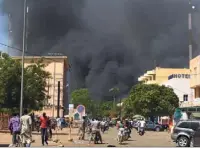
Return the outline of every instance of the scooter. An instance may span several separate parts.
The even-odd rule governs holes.
[[[129,129],[126,127],[125,126],[124,133],[124,140],[128,141],[127,140],[129,139],[130,133]]]
[[[138,132],[140,136],[143,136],[145,132],[144,133],[144,128],[139,128],[139,132]]]

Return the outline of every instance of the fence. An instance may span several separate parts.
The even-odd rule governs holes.
[[[6,114],[2,113],[0,113],[0,130],[8,130],[8,124],[10,116]]]

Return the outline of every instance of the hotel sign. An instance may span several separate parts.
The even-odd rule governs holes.
[[[175,78],[181,78],[190,79],[190,74],[173,74],[169,76],[168,79],[169,80]]]

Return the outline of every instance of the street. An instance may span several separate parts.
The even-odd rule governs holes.
[[[117,131],[116,128],[110,128],[110,130],[105,132],[102,136],[104,144],[90,144],[89,146],[88,141],[86,141],[78,140],[77,131],[78,130],[74,128],[72,131],[72,136],[73,140],[72,142],[68,141],[69,139],[69,134],[68,136],[69,129],[65,129],[61,132],[59,130],[58,135],[54,135],[53,140],[57,139],[61,140],[57,143],[53,142],[54,141],[49,141],[49,146],[47,147],[56,147],[62,144],[66,147],[68,146],[73,147],[106,147],[109,145],[113,145],[119,147],[173,147],[177,146],[171,141],[170,134],[167,132],[163,132],[145,131],[147,132],[143,136],[139,136],[135,129],[132,130],[131,138],[127,141],[126,141],[121,145],[120,146],[116,139],[117,135]],[[0,147],[5,146],[11,142],[11,138],[10,134],[6,133],[8,134],[3,133],[5,134],[0,134],[2,138],[0,141]],[[41,141],[39,133],[38,135],[34,134],[32,138],[36,141],[31,145],[34,147],[41,147]],[[86,138],[87,140],[87,136],[86,134]]]

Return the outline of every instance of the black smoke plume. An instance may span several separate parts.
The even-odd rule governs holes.
[[[72,65],[72,89],[84,87],[88,87],[90,91],[95,98],[102,99],[109,95],[108,91],[111,87],[118,86],[122,95],[127,94],[131,86],[137,81],[137,77],[147,70],[153,68],[156,64],[162,67],[188,67],[188,24],[189,0],[28,0],[29,11],[28,18],[28,52],[35,54],[46,55],[50,52],[59,52],[68,56]],[[23,0],[4,0],[2,7],[3,13],[11,14],[12,36],[14,45],[21,47],[22,43],[23,9]],[[200,0],[193,0],[192,2],[196,7],[193,13],[193,33],[194,39],[198,40],[200,36],[199,8]],[[198,44],[194,41],[194,53],[197,54]]]

